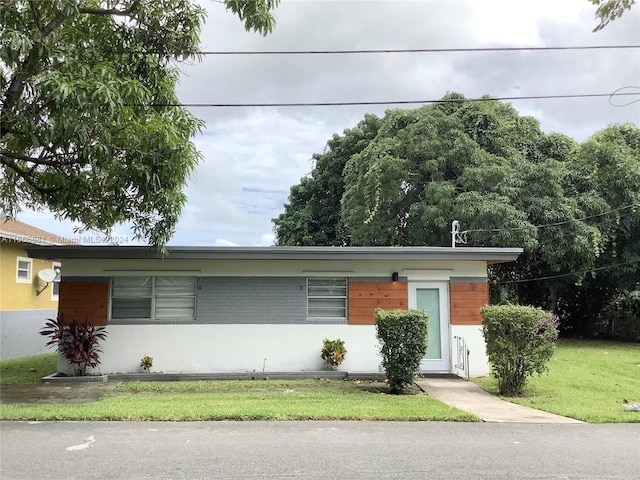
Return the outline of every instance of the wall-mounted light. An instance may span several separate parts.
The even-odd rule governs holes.
[[[393,282],[397,282],[399,280],[399,276],[398,272],[393,272],[392,275],[392,280]]]

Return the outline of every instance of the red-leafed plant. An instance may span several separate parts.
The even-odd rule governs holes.
[[[73,322],[66,325],[61,314],[55,319],[47,319],[45,326],[40,332],[41,335],[50,337],[50,340],[45,345],[50,348],[57,348],[59,352],[74,368],[76,376],[85,376],[88,367],[95,368],[100,364],[100,354],[102,350],[99,343],[105,339],[107,335],[105,327],[91,325],[87,322],[83,323],[79,323]]]

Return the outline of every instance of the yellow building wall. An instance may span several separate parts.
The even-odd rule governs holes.
[[[40,270],[53,268],[53,262],[49,260],[32,259],[31,283],[16,283],[17,267],[17,257],[23,257],[28,258],[24,243],[16,242],[0,241],[0,310],[58,309],[58,300],[52,300],[52,283],[38,296],[35,291],[42,289],[46,284],[38,279],[37,274]]]

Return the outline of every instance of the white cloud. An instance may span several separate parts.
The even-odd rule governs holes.
[[[214,242],[214,246],[237,246],[239,245],[235,243],[224,239],[218,239]]]
[[[487,0],[480,2],[463,2],[472,12],[472,19],[470,26],[477,40],[483,43],[524,46],[529,45],[543,45],[544,41],[540,33],[540,24],[550,19],[557,23],[572,24],[579,22],[583,12],[590,12],[592,16],[594,10],[588,2],[581,0],[539,0],[535,2],[529,1],[497,0]]]
[[[270,233],[271,234],[264,234],[262,235],[260,241],[255,245],[258,246],[271,246],[275,244],[276,237],[275,235]]]
[[[311,154],[322,149],[333,130],[322,122],[304,117],[297,117],[284,115],[275,110],[254,110],[242,118],[233,118],[218,122],[209,122],[204,135],[196,139],[196,145],[204,156],[204,160],[198,167],[187,189],[188,203],[173,243],[183,243],[198,232],[210,237],[233,238],[232,243],[251,244],[271,244],[273,239],[265,240],[263,235],[256,232],[272,231],[271,219],[278,215],[287,198],[290,187],[311,171]]]

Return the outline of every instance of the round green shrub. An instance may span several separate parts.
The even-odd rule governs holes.
[[[553,354],[557,342],[558,334],[555,318],[552,314],[536,308],[516,305],[482,306],[481,313],[483,320],[483,333],[485,338],[492,374],[498,381],[499,393],[503,395],[515,395],[521,393],[528,377],[535,373],[541,374],[547,371],[546,363]]]
[[[377,325],[377,337],[381,345],[382,364],[386,372],[390,387],[390,391],[395,394],[402,393],[407,386],[412,384],[419,371],[421,359],[426,355],[428,328],[428,315],[425,311],[411,310],[392,310],[386,311],[378,308],[375,313]]]

